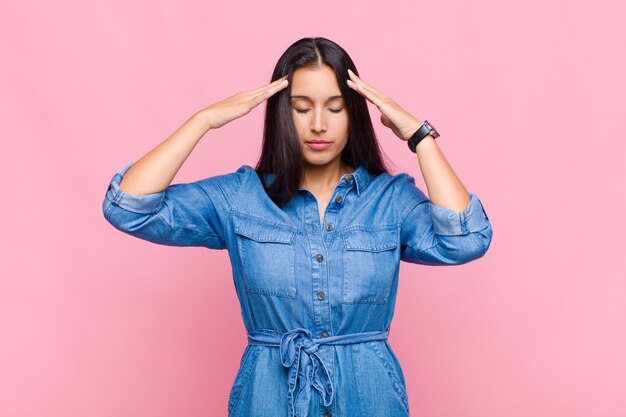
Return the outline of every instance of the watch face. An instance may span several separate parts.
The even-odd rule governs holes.
[[[424,122],[429,131],[429,134],[435,138],[439,136],[440,136],[438,132],[435,129],[429,122],[425,121]]]

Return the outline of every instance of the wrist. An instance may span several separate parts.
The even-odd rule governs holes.
[[[422,122],[416,119],[415,118],[415,122],[411,124],[409,128],[406,129],[406,132],[403,136],[403,140],[408,141],[417,130],[421,127],[422,123]]]
[[[439,134],[433,126],[426,120],[422,124],[412,135],[408,140],[407,144],[410,150],[415,153],[416,151],[416,147],[425,139],[429,137],[433,140],[437,138]]]
[[[212,129],[211,122],[210,110],[208,108],[204,108],[193,115],[193,118],[197,120],[202,126],[206,131],[210,130]]]
[[[430,148],[438,146],[435,139],[431,134],[427,135],[420,141],[416,147],[416,153],[423,152],[424,150],[425,149]]]

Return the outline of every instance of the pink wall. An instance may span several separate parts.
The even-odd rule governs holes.
[[[436,417],[614,417],[626,415],[626,269],[623,265],[626,202],[624,190],[626,63],[625,5],[619,1],[393,1],[371,6],[363,2],[205,2],[189,0],[168,5],[151,1],[66,1],[8,2],[0,15],[0,189],[2,193],[0,209],[0,416],[21,417],[153,417],[226,415],[227,396],[246,342],[226,251],[158,246],[124,235],[105,222],[100,207],[109,180],[116,171],[156,146],[197,110],[240,91],[265,85],[280,54],[294,41],[305,36],[325,36],[343,45],[354,59],[363,79],[422,119],[429,119],[443,133],[438,143],[466,187],[482,198],[495,230],[489,254],[469,265],[436,268],[403,263],[391,341],[405,372],[413,416]],[[259,153],[262,107],[243,118],[206,135],[174,181],[191,181],[254,164]],[[424,186],[415,156],[378,120],[380,112],[370,105],[382,146],[398,171],[410,172]]]

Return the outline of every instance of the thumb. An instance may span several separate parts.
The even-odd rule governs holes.
[[[391,128],[391,122],[388,117],[383,114],[381,114],[381,123],[385,126],[389,128]]]

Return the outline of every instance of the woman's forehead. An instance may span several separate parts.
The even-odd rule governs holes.
[[[290,89],[291,91],[291,98],[301,98],[307,100],[321,100],[326,101],[341,98],[341,94],[334,71],[328,66],[325,65],[321,67],[303,67],[296,70],[293,75]]]

